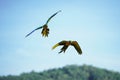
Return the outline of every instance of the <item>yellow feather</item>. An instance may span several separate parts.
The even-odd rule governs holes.
[[[57,44],[53,46],[52,49],[53,50],[54,49],[58,46],[60,45],[58,44]]]

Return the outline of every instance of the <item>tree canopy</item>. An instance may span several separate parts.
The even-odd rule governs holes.
[[[120,73],[118,72],[110,71],[108,70],[95,67],[86,65],[79,66],[77,65],[68,65],[66,66],[61,68],[57,68],[48,70],[42,72],[38,72],[32,71],[29,73],[23,73],[18,76],[12,75],[4,76],[0,76],[0,80],[120,80]]]

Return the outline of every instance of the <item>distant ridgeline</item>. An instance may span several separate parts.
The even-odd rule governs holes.
[[[102,69],[90,66],[85,65],[81,66],[73,65],[69,65],[62,68],[52,69],[46,71],[40,72],[35,72],[33,71],[29,73],[22,73],[21,75],[17,76],[10,75],[6,76],[2,76],[1,75],[0,80],[120,80],[120,73],[111,71],[104,69]]]

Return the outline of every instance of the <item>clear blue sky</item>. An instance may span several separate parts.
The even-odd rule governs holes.
[[[60,1],[54,0],[0,0],[0,75],[9,75],[7,74],[17,75],[23,72],[29,72],[33,70],[36,71],[41,71],[53,68],[61,67],[66,65],[75,64],[80,65],[85,64],[116,71],[120,71],[120,1],[118,0],[58,0]],[[52,46],[58,42],[62,41],[63,40],[77,40],[80,45],[83,51],[83,55],[78,55],[74,48],[73,47],[69,47],[66,52],[64,55],[64,53],[58,54],[59,51],[61,47],[56,48],[55,50],[51,50]],[[53,18],[51,20],[48,25],[50,29],[50,33],[48,38],[45,38],[41,36],[41,30],[39,30],[30,35],[29,37],[25,38],[25,35],[29,33],[31,31],[39,26],[43,25],[50,16],[58,10],[62,10],[62,12],[58,14]]]

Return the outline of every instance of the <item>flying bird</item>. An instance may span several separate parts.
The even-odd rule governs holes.
[[[82,51],[77,41],[68,41],[64,40],[56,44],[51,48],[54,49],[58,46],[64,46],[60,49],[62,50],[58,53],[65,52],[67,48],[71,45],[74,46],[74,47],[78,53],[78,54],[82,54]]]
[[[61,10],[60,10],[53,14],[52,16],[49,17],[47,21],[44,25],[37,28],[35,29],[24,37],[27,37],[35,31],[37,30],[42,29],[42,32],[41,32],[42,36],[44,36],[44,37],[48,37],[48,34],[49,34],[48,22],[51,20],[51,18],[53,18],[57,13],[61,12]],[[43,29],[42,28],[43,28]]]

